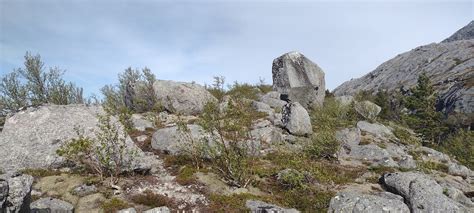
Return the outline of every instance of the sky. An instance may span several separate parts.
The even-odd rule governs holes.
[[[320,1],[232,0],[159,1],[143,0],[128,1],[114,0],[77,0],[67,1],[45,0],[0,0],[0,76],[22,66],[26,51],[40,55],[47,66],[56,66],[66,70],[65,78],[84,88],[87,94],[98,93],[102,85],[118,83],[117,75],[128,67],[137,68],[148,67],[160,79],[211,84],[213,76],[224,76],[227,83],[237,82],[257,83],[261,78],[271,85],[272,81],[271,69],[273,59],[289,51],[298,51],[324,69],[327,88],[333,89],[345,81],[362,76],[396,55],[422,45],[441,41],[474,19],[474,0],[460,1]]]

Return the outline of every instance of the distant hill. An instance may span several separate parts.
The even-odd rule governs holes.
[[[463,113],[474,113],[474,21],[467,25],[442,42],[428,44],[398,55],[380,65],[373,71],[360,78],[350,80],[340,85],[333,91],[337,96],[344,95],[352,95],[362,90],[371,90],[376,91],[380,89],[390,91],[401,88],[408,89],[416,84],[418,75],[424,72],[429,76],[435,87],[439,95],[439,100],[438,109],[448,113],[456,112]]]

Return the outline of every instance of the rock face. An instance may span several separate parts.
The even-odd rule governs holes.
[[[266,203],[261,201],[255,200],[247,200],[246,203],[246,207],[250,209],[250,212],[263,213],[269,212],[288,213],[299,213],[299,211],[295,209],[288,209],[284,208],[271,204]]]
[[[470,23],[459,30],[457,31],[452,35],[448,38],[442,41],[443,43],[461,40],[465,40],[474,39],[474,21],[471,21]]]
[[[2,158],[0,161],[0,168],[7,172],[11,172],[26,168],[51,168],[65,166],[65,159],[56,154],[56,150],[63,144],[73,138],[77,138],[76,127],[84,130],[84,135],[90,137],[95,137],[94,131],[98,130],[97,124],[98,122],[96,115],[104,113],[101,107],[96,106],[74,105],[47,105],[36,108],[28,108],[27,110],[21,111],[6,120],[4,129],[0,134],[0,155]],[[140,169],[146,169],[146,164],[140,165],[139,159],[144,153],[135,146],[131,139],[127,136],[126,143],[128,149],[132,149],[137,151],[137,162],[134,162],[135,166],[144,167]]]
[[[177,113],[185,115],[196,115],[200,114],[203,110],[205,105],[209,102],[215,102],[218,100],[207,91],[204,87],[195,83],[174,82],[174,81],[157,80],[153,85],[158,102],[162,104],[165,108],[167,110],[173,113]]]
[[[403,202],[403,198],[389,193],[381,193],[383,196],[379,196],[367,194],[363,194],[355,192],[341,192],[331,199],[329,207],[328,212],[334,213],[345,212],[343,213],[374,212],[390,212],[405,213],[409,213],[410,211],[407,205]]]
[[[272,69],[273,85],[273,89],[281,93],[282,95],[287,96],[288,100],[295,102],[298,102],[306,108],[309,108],[322,105],[325,95],[325,86],[324,73],[318,65],[311,61],[302,54],[297,52],[289,52],[275,59],[274,58]]]
[[[443,188],[437,182],[426,175],[420,173],[410,172],[393,173],[385,174],[382,179],[385,186],[391,191],[402,196],[405,200],[412,212],[470,212],[470,210],[461,204],[453,200],[446,196]]]
[[[364,90],[378,91],[379,89],[391,91],[400,89],[402,87],[405,89],[410,88],[416,85],[418,77],[421,73],[425,72],[430,79],[439,95],[438,110],[443,111],[447,114],[454,112],[467,113],[474,113],[474,40],[472,36],[474,33],[474,25],[472,21],[470,24],[456,33],[451,37],[441,43],[434,43],[418,47],[410,51],[401,54],[377,67],[375,70],[359,78],[348,81],[339,86],[333,91],[336,96],[347,95],[353,95],[359,91]]]
[[[312,127],[310,118],[308,113],[304,107],[300,104],[298,102],[294,102],[292,103],[288,103],[288,104],[284,106],[283,111],[282,122],[284,126],[290,133],[295,135],[302,136],[307,135],[312,133]]]
[[[49,198],[42,198],[32,203],[31,204],[30,209],[31,207],[31,213],[53,212],[62,213],[73,213],[74,209],[73,205],[67,202],[61,200],[48,197]]]

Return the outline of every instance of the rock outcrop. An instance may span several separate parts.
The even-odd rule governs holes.
[[[188,83],[171,81],[161,80],[157,80],[153,86],[157,97],[157,101],[167,110],[173,113],[185,115],[196,115],[200,114],[203,110],[205,105],[209,102],[216,102],[217,100],[214,96],[207,91],[204,87],[195,83]]]
[[[177,126],[164,128],[157,130],[153,135],[151,144],[153,149],[159,150],[165,153],[174,155],[186,153],[186,151],[190,151],[190,149],[196,147],[203,142],[209,141],[211,136],[205,133],[201,126],[193,124],[187,126],[187,130],[181,129]]]
[[[302,136],[308,135],[312,133],[312,127],[310,118],[308,113],[306,110],[302,105],[297,102],[292,102],[294,103],[289,103],[283,107],[283,113],[282,122],[284,126],[290,133],[295,135]]]
[[[385,174],[382,179],[384,185],[391,191],[402,196],[406,201],[412,213],[413,212],[470,212],[474,209],[470,209],[446,196],[445,190],[434,180],[428,176],[420,173],[412,172],[401,172],[399,173],[393,173]]]
[[[359,78],[348,81],[339,86],[333,91],[336,96],[349,95],[353,95],[362,90],[370,91],[386,90],[391,91],[401,89],[405,90],[416,85],[418,77],[421,73],[426,73],[430,79],[439,95],[438,110],[443,111],[447,114],[454,112],[463,113],[474,113],[474,40],[472,36],[474,33],[474,25],[472,21],[470,24],[456,33],[451,37],[441,43],[434,43],[418,47],[410,51],[400,54],[379,66],[373,71]]]
[[[17,113],[7,119],[3,130],[0,134],[0,155],[2,158],[0,161],[0,168],[3,168],[4,172],[12,172],[26,168],[38,168],[43,169],[54,168],[58,168],[66,165],[66,160],[55,152],[59,147],[74,138],[78,137],[76,133],[77,128],[84,130],[84,136],[88,137],[95,138],[95,132],[99,130],[97,126],[98,122],[97,115],[105,113],[101,107],[96,106],[74,105],[46,105],[38,107],[26,109]],[[134,169],[144,170],[148,169],[145,162],[140,161],[143,153],[133,142],[128,136],[126,142],[127,149],[136,151],[137,155],[133,164]],[[116,119],[115,124],[121,126]]]
[[[274,58],[272,69],[273,85],[273,89],[285,96],[284,98],[294,102],[298,102],[307,109],[316,106],[321,106],[324,100],[325,94],[325,86],[324,73],[318,65],[311,61],[302,54],[297,52],[289,52],[275,59]]]

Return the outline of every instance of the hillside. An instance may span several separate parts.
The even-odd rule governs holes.
[[[348,81],[340,85],[333,91],[337,96],[346,95],[353,95],[362,90],[371,91],[378,91],[379,89],[393,91],[401,88],[405,90],[412,87],[416,84],[418,76],[422,73],[426,73],[427,75],[434,84],[435,88],[439,95],[439,105],[438,109],[443,111],[448,114],[453,112],[468,113],[473,113],[474,107],[474,40],[471,38],[474,33],[474,23],[472,22],[441,43],[434,43],[418,47],[405,53],[400,54],[379,66],[373,71],[359,78]]]

